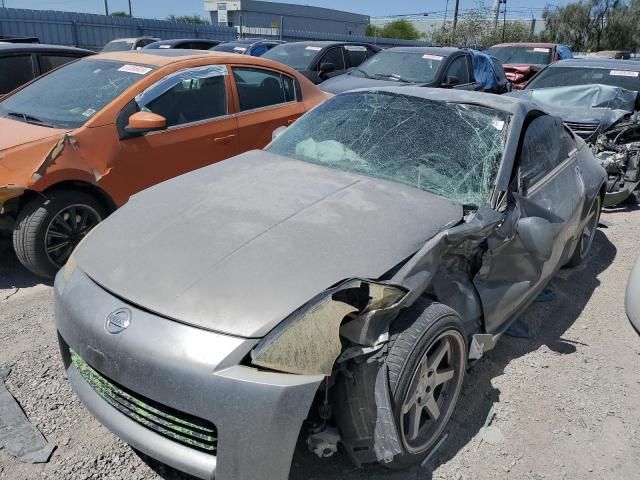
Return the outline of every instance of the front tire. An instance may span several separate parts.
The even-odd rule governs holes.
[[[386,361],[388,367],[389,381],[397,426],[404,452],[385,465],[390,468],[405,468],[420,463],[442,434],[453,412],[461,390],[466,370],[467,352],[466,341],[461,319],[453,309],[441,304],[433,303],[414,321],[409,324],[401,320],[395,328],[397,332]]]
[[[387,352],[368,358],[355,359],[348,367],[337,383],[334,399],[336,406],[336,418],[346,450],[357,465],[379,461],[375,452],[376,430],[379,414],[376,398],[376,387],[382,367],[387,369],[389,394],[401,451],[389,463],[381,462],[384,466],[394,469],[406,468],[421,462],[438,440],[445,428],[457,402],[466,370],[467,348],[462,321],[456,312],[447,306],[424,299],[420,299],[391,324],[390,332],[391,336]],[[418,428],[412,431],[407,419],[410,415],[408,399],[414,399],[420,409],[420,417],[415,424]],[[427,406],[433,412],[431,417],[427,411]]]
[[[86,234],[106,217],[106,212],[101,203],[89,194],[75,191],[58,190],[36,198],[27,203],[20,212],[13,231],[13,243],[16,254],[21,263],[34,274],[47,278],[53,278],[55,274],[66,262],[73,250]]]

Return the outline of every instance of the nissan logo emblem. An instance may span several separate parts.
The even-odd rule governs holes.
[[[127,308],[121,308],[113,312],[108,315],[105,324],[105,328],[108,333],[113,334],[117,334],[123,331],[129,327],[131,322],[131,311]]]

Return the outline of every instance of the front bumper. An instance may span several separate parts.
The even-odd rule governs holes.
[[[259,371],[239,364],[258,340],[234,337],[203,330],[163,318],[130,305],[110,294],[90,280],[80,269],[71,272],[63,270],[58,274],[55,286],[55,319],[60,338],[61,350],[70,381],[76,393],[88,409],[110,430],[135,448],[175,468],[203,479],[265,480],[287,479],[298,436],[322,377],[283,374]],[[180,443],[158,433],[112,406],[91,385],[71,361],[71,349],[101,375],[144,398],[215,425],[217,432],[217,450],[214,455]],[[106,333],[105,322],[108,314],[124,307],[131,311],[131,326],[117,334]]]

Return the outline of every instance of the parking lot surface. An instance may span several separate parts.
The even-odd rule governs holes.
[[[354,468],[342,453],[321,461],[300,446],[291,471],[291,479],[530,479],[637,479],[640,471],[640,368],[640,338],[632,329],[624,313],[624,289],[634,259],[640,252],[640,214],[637,207],[624,208],[602,214],[607,227],[599,230],[587,264],[574,270],[562,270],[550,284],[550,291],[531,306],[523,319],[530,329],[530,338],[503,337],[495,350],[484,356],[468,373],[461,398],[440,449],[418,470],[392,472],[381,467]],[[29,418],[56,448],[48,464],[21,464],[0,449],[0,479],[185,479],[190,478],[138,454],[110,433],[87,412],[71,391],[59,358],[53,318],[52,288],[20,267],[7,242],[0,243],[0,367],[12,368],[6,384]]]

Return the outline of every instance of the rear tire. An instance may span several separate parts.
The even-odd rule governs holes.
[[[587,216],[587,221],[584,227],[579,240],[572,255],[566,265],[566,267],[573,268],[579,266],[587,257],[592,245],[597,229],[601,213],[602,198],[598,194],[592,205]]]
[[[82,192],[59,190],[33,199],[24,206],[18,216],[13,233],[13,243],[16,254],[21,263],[34,274],[47,278],[53,278],[69,257],[73,250],[86,234],[106,217],[106,210],[100,202],[90,195]]]

